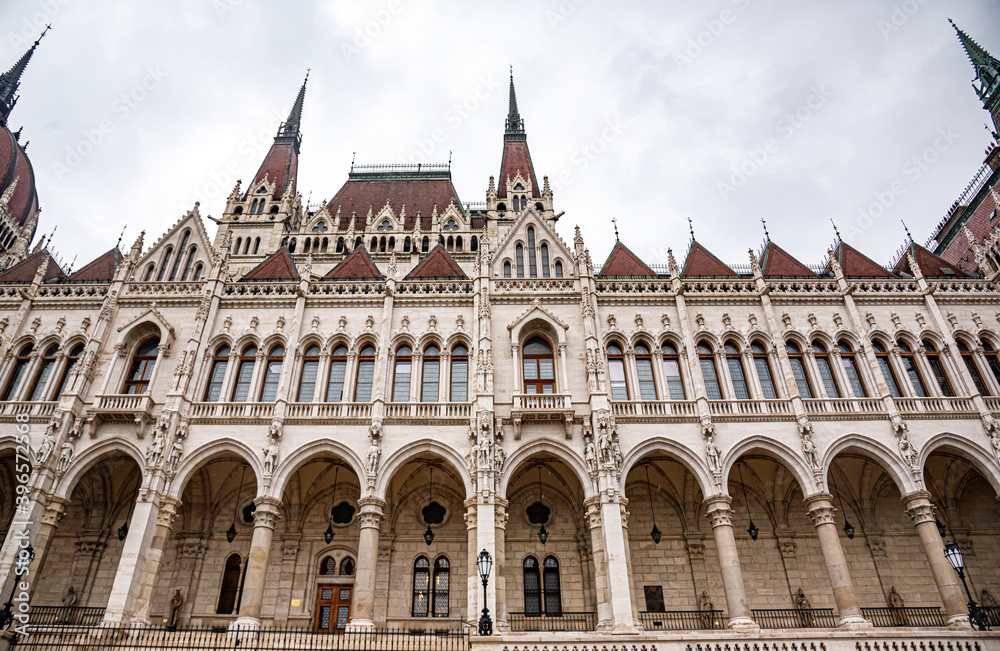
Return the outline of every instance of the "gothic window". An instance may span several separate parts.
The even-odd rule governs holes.
[[[385,237],[384,236],[380,238],[379,243],[379,251],[382,252],[386,252],[387,245],[387,241]]]
[[[555,278],[563,278],[563,263],[558,259],[555,263]]]
[[[529,275],[532,279],[537,277],[537,272],[535,252],[535,232],[533,228],[529,227],[527,230],[527,252],[529,271]]]
[[[446,246],[449,252],[454,250],[454,239],[452,236],[448,236],[446,243],[447,242]]]
[[[554,358],[551,346],[543,337],[534,337],[525,344],[522,352],[523,374],[523,388],[525,394],[553,394],[555,389],[554,374]]]
[[[513,196],[512,199],[512,207],[514,211],[518,211],[520,208],[520,201],[519,196]]]
[[[296,238],[292,238],[289,243],[288,246],[288,252],[290,253],[294,253],[296,248],[297,241]]]
[[[304,353],[297,400],[299,402],[313,402],[318,375],[320,355],[320,348],[314,344],[308,347]]]
[[[192,281],[200,281],[203,271],[203,264],[200,262],[195,265],[193,277],[192,276]]]
[[[157,281],[162,281],[167,270],[170,264],[171,259],[173,252],[173,248],[168,246],[165,252],[163,260],[160,269],[159,273],[157,276]]]
[[[699,359],[699,363],[702,373],[706,390],[706,395],[708,400],[722,400],[723,397],[716,365],[714,352],[710,344],[706,342],[698,343],[697,350]]]
[[[657,394],[655,381],[653,372],[652,357],[649,347],[643,343],[639,343],[634,346],[635,353],[636,369],[638,378],[639,392],[642,400],[650,401],[657,400]]]
[[[2,400],[7,401],[13,400],[17,393],[31,360],[31,354],[33,350],[33,345],[29,344],[22,348],[16,359],[14,367],[4,392]]]
[[[178,253],[170,272],[168,280],[172,281],[176,280],[177,273],[181,263],[184,252],[186,250],[190,235],[190,230],[186,229],[183,234],[180,246],[178,248]]]
[[[910,381],[912,389],[917,396],[922,397],[927,397],[927,390],[920,372],[917,365],[915,356],[911,348],[905,341],[899,340],[897,344],[900,351],[900,359],[904,369]]]
[[[769,358],[765,348],[760,342],[753,342],[751,345],[751,351],[753,358],[756,373],[761,386],[763,397],[766,399],[776,399],[778,398],[771,370]]]
[[[541,260],[542,272],[542,276],[546,278],[550,277],[549,255],[549,251],[547,243],[542,243],[540,247]]]
[[[249,214],[254,214],[257,212],[258,200],[254,199],[252,202]]]
[[[808,375],[806,369],[802,352],[799,346],[795,342],[789,341],[786,345],[789,361],[800,397],[805,398],[812,398],[814,397]]]
[[[998,383],[1000,383],[1000,359],[995,348],[990,341],[984,338],[981,341],[984,351],[984,356],[988,366],[993,374]]]
[[[449,219],[447,223],[444,225],[443,230],[448,231],[455,231],[459,228],[454,219]]]
[[[143,279],[144,282],[148,282],[152,280],[155,272],[155,263],[150,263],[145,272]]]
[[[224,571],[217,609],[217,614],[232,615],[236,607],[236,601],[239,590],[242,562],[239,553],[232,553],[227,558]]]
[[[324,221],[320,221],[312,228],[312,232],[324,233],[328,231],[328,228]]]
[[[253,252],[255,255],[259,252],[260,238],[258,237],[254,239]]]
[[[272,347],[265,361],[265,370],[264,381],[261,389],[260,398],[260,402],[274,402],[277,396],[277,392],[279,383],[285,350],[280,344]]]
[[[534,206],[536,211],[540,213],[544,211],[544,207],[541,202],[536,202]]]
[[[233,211],[235,215],[239,215],[243,213],[243,206],[237,206]]]
[[[255,346],[251,344],[244,348],[239,360],[237,377],[233,391],[232,402],[244,402],[248,399],[251,381],[252,381],[256,358],[258,350]]]
[[[412,351],[410,347],[406,345],[402,345],[397,349],[395,357],[395,365],[392,400],[395,402],[405,402],[409,401],[409,396],[412,367]]]
[[[66,364],[63,370],[61,379],[57,390],[52,400],[58,400],[62,395],[71,376],[73,370],[83,354],[84,348],[84,344],[76,344],[67,357]]]
[[[197,252],[197,246],[192,246],[189,250],[186,262],[184,268],[182,277],[182,281],[188,281],[193,263]]]
[[[518,278],[524,278],[524,253],[522,244],[518,243],[515,248],[515,252],[516,272]]]
[[[474,252],[478,251],[478,240],[477,236],[472,236],[470,242],[470,249],[473,253]]]
[[[233,255],[237,255],[240,254],[240,250],[242,245],[242,241],[243,241],[241,237],[238,237],[234,245],[233,251]]]
[[[537,559],[533,556],[528,556],[524,559],[522,568],[523,578],[524,600],[524,611],[526,616],[540,616],[542,612],[541,595],[541,585],[539,568]]]
[[[509,260],[505,260],[503,264],[503,278],[511,278],[511,264]]]
[[[629,390],[625,368],[625,361],[621,346],[616,343],[610,343],[607,347],[608,371],[612,399],[618,401],[625,401],[629,400]]]
[[[210,372],[208,384],[204,398],[206,402],[217,402],[220,398],[228,365],[229,357],[231,350],[228,345],[223,344],[217,348],[213,356],[212,364]]]
[[[522,184],[518,183],[517,183],[514,188],[514,190],[519,191],[523,191],[524,187]]]
[[[458,235],[460,236],[456,236],[455,243],[455,250],[459,252],[462,252],[463,248],[463,241],[462,236]]]
[[[671,342],[664,342],[661,348],[664,375],[670,400],[685,400],[686,398],[684,386],[681,371],[680,359],[676,348]]]
[[[353,250],[355,250],[362,247],[363,245],[363,240],[361,236],[357,236],[359,237],[356,237]]]
[[[327,576],[336,575],[337,568],[337,564],[334,558],[330,556],[325,556],[321,562],[320,567],[320,576]]]
[[[452,348],[451,359],[450,388],[450,402],[466,402],[468,399],[468,368],[469,364],[468,353],[468,349],[463,344],[457,344]]]
[[[374,376],[375,358],[375,348],[370,344],[364,346],[359,353],[357,371],[357,375],[355,385],[355,402],[370,402],[372,395],[372,388]]]
[[[741,355],[739,348],[731,340],[724,345],[727,366],[733,386],[735,398],[743,400],[749,399],[750,397]]]
[[[251,239],[249,236],[244,242],[244,248],[243,253],[244,255],[248,255],[250,253]]]
[[[546,615],[550,617],[557,616],[561,616],[562,612],[561,607],[561,596],[559,572],[559,565],[558,561],[555,557],[550,555],[545,558],[543,572],[543,581],[545,608]]]
[[[497,204],[497,211],[499,212],[503,212],[507,210],[506,205],[501,202]]]
[[[414,561],[412,595],[411,617],[427,617],[429,612],[430,588],[430,568],[428,558],[422,555]]]
[[[38,401],[42,399],[51,374],[56,363],[56,355],[58,351],[58,346],[54,344],[47,348],[42,358],[41,367],[37,374],[28,399],[30,401]]]
[[[355,572],[355,563],[354,559],[347,555],[341,562],[339,568],[339,574],[342,576],[354,576]]]
[[[123,389],[123,394],[140,394],[146,392],[149,388],[150,379],[157,359],[159,339],[155,337],[147,340],[139,346],[134,355]]]
[[[956,345],[977,390],[979,394],[985,396],[989,395],[975,359],[973,352],[969,348],[962,340],[957,340]]]
[[[888,353],[884,345],[877,340],[873,340],[872,345],[875,352],[875,357],[888,388],[890,395],[897,398],[901,396],[898,380],[895,371],[892,366]]]
[[[307,253],[306,254],[310,253],[311,245],[311,241],[307,237],[304,242],[303,253]]]
[[[409,253],[411,250],[411,238],[407,236],[404,240],[403,249],[404,252]]]
[[[448,559],[444,556],[440,556],[435,560],[433,573],[432,590],[433,617],[446,617],[449,615],[450,589],[450,565]]]
[[[429,239],[426,235],[422,240],[421,245],[421,252],[425,252],[424,253],[428,252],[429,248]]]
[[[264,210],[266,201],[265,199],[261,199],[258,205],[257,214],[262,214]],[[272,209],[273,212],[277,212],[275,211]]]
[[[388,250],[391,251],[395,251],[396,249],[395,242],[395,238],[391,236],[388,239]]]
[[[931,369],[937,384],[943,396],[953,397],[955,394],[945,369],[939,353],[934,345],[931,341],[925,339],[922,343],[926,351],[926,358]]]
[[[321,239],[321,243],[320,252],[322,253],[327,253],[328,249],[329,242],[329,238],[325,237]],[[256,251],[256,242],[255,244],[255,253]]]
[[[378,238],[374,236],[371,240],[371,245],[369,250],[373,253],[377,251],[378,247]]]
[[[847,341],[841,340],[838,344],[841,354],[841,358],[844,372],[853,394],[857,398],[867,397],[868,393],[861,376],[854,351],[851,346]]]
[[[381,232],[388,231],[392,231],[393,229],[392,224],[386,219],[381,222],[377,228],[377,231]]]
[[[832,398],[841,398],[841,393],[838,384],[834,375],[828,351],[826,347],[822,342],[814,341],[812,345],[815,360],[820,378],[823,384],[827,397]]]
[[[348,349],[343,345],[338,345],[331,354],[330,368],[326,396],[326,402],[340,402],[343,398],[343,393],[347,367],[348,357]]]
[[[343,237],[339,237],[336,244],[335,252],[338,253],[342,253],[344,250],[344,239]]]
[[[430,345],[425,348],[423,358],[422,367],[421,390],[421,402],[434,402],[438,401],[438,394],[440,371],[440,352],[438,347],[434,345]]]

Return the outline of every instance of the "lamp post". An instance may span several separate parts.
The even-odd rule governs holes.
[[[986,631],[990,629],[985,614],[979,607],[970,592],[966,580],[964,570],[964,559],[960,548],[949,540],[945,545],[944,554],[961,579],[968,598],[969,615],[970,623],[975,629],[977,626],[979,631]]]
[[[15,559],[15,564],[16,578],[12,588],[11,595],[0,611],[0,629],[7,629],[13,621],[12,604],[14,595],[17,591],[23,575],[27,573],[31,564],[35,558],[35,554],[32,546],[29,542],[27,546],[19,551]]]
[[[492,635],[493,625],[487,606],[487,591],[488,579],[493,562],[492,558],[487,550],[483,549],[478,556],[477,564],[483,585],[484,593],[484,607],[478,625],[478,632],[480,636],[488,636]]]

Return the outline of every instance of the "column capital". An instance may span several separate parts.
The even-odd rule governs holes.
[[[732,498],[724,495],[717,495],[706,499],[704,503],[707,511],[705,516],[709,519],[713,529],[721,526],[732,527],[732,518],[733,512],[731,506]]]
[[[281,506],[280,500],[272,497],[264,496],[253,500],[256,507],[254,514],[254,527],[265,527],[273,530],[281,516],[280,510]]]
[[[936,518],[935,514],[936,508],[930,501],[930,494],[926,491],[918,491],[906,495],[903,499],[906,506],[906,512],[916,526],[926,522],[935,522]]]
[[[66,508],[70,501],[69,499],[54,496],[50,496],[47,501],[41,519],[41,523],[53,526],[57,526],[65,514]]]
[[[822,492],[805,497],[804,501],[807,507],[808,513],[813,522],[814,526],[819,526],[822,524],[835,524],[835,514],[837,510],[833,505],[833,496],[828,493]]]
[[[162,496],[159,501],[159,512],[157,515],[157,526],[163,526],[169,529],[172,528],[178,510],[181,505],[181,500],[172,497]]]
[[[360,528],[364,529],[369,528],[378,530],[384,517],[385,502],[379,498],[371,497],[365,497],[358,501],[360,509],[358,516]]]
[[[599,495],[594,495],[584,501],[585,509],[585,518],[589,528],[593,530],[602,527],[601,506],[601,499]]]

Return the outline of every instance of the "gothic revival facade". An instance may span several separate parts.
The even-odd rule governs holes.
[[[693,238],[683,259],[654,270],[618,241],[604,264],[596,267],[579,230],[564,241],[547,176],[536,176],[512,81],[499,175],[489,179],[485,204],[463,204],[445,166],[355,166],[329,203],[306,206],[296,186],[305,82],[253,180],[232,190],[212,236],[196,205],[149,246],[141,235],[127,252],[112,249],[70,275],[42,248],[21,247],[0,279],[0,516],[7,533],[0,555],[0,598],[12,592],[25,531],[36,555],[29,571],[30,622],[54,635],[66,624],[297,628],[327,633],[374,628],[417,630],[474,628],[485,600],[497,632],[472,644],[508,648],[744,649],[926,648],[1000,649],[1000,634],[971,630],[966,591],[944,554],[946,541],[964,550],[966,582],[995,625],[1000,624],[1000,503],[1000,284],[969,273],[946,255],[910,242],[891,272],[844,242],[834,242],[823,265],[806,266],[768,239],[743,270],[723,263]],[[484,591],[475,562],[482,549],[495,561]]]

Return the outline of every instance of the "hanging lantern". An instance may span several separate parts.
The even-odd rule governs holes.
[[[840,510],[844,513],[845,521],[843,530],[848,539],[854,540],[855,535],[855,529],[850,523],[846,516],[846,512],[843,507],[842,498],[840,492],[836,489],[836,485],[832,483],[832,468],[831,470],[831,481],[833,490],[837,493],[838,501],[840,505]]]
[[[744,481],[742,475],[742,464],[739,464],[738,467],[745,504],[748,513],[749,525],[747,530],[752,540],[754,541],[758,540],[759,530],[754,523],[750,514],[749,505]]]
[[[118,536],[118,540],[121,541],[125,540],[129,530],[128,523],[126,520],[118,530],[117,534]]]
[[[655,512],[651,495],[651,485],[649,479],[648,469],[649,463],[647,462],[644,467],[647,483],[647,490],[653,521],[653,527],[650,533],[651,537],[655,544],[659,544],[662,534],[656,525]]]
[[[226,532],[226,536],[227,542],[232,543],[235,538],[237,534],[237,531],[234,522]]]
[[[947,527],[940,519],[936,518],[935,523],[941,538],[945,538],[947,533]]]
[[[242,487],[245,477],[246,464],[242,468],[240,486],[239,484],[237,498],[234,509],[233,521],[230,527],[226,532],[227,542],[232,543],[237,534],[235,524],[240,502]]]
[[[549,536],[548,532],[542,524],[537,534],[540,541],[544,546]]]
[[[335,500],[339,476],[339,463],[335,470],[335,480],[331,500],[331,507],[327,530],[324,533],[324,539],[327,544],[331,543],[335,535],[335,533],[332,528],[333,516],[333,512],[335,508],[336,501]]]
[[[424,534],[424,538],[426,545],[430,546],[434,539],[435,535],[430,525],[429,524]]]

